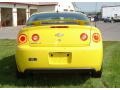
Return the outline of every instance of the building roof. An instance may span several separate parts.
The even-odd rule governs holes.
[[[59,3],[55,2],[0,2],[1,3],[14,4],[29,5],[42,6],[48,6],[57,5]]]

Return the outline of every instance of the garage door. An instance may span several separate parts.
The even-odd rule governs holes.
[[[12,26],[12,20],[13,22],[12,17],[12,8],[1,8],[1,25],[4,26]]]
[[[18,8],[17,11],[17,24],[20,25],[25,25],[26,21],[26,9]]]

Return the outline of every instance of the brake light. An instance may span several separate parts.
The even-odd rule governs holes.
[[[22,44],[27,42],[27,36],[24,34],[20,34],[22,35],[19,35],[18,39],[19,43],[21,43]]]
[[[86,33],[82,33],[80,36],[80,38],[82,41],[86,41],[88,39],[88,35]]]
[[[99,33],[94,33],[92,38],[93,38],[94,43],[95,42],[99,42],[100,41],[100,37]]]
[[[38,41],[39,39],[39,35],[37,34],[33,34],[32,37],[33,42],[34,41]]]

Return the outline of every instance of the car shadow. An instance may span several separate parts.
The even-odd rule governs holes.
[[[15,60],[15,55],[11,55],[11,56],[6,57],[0,60],[0,87],[76,87],[74,86],[82,87],[82,86],[90,77],[90,75],[86,75],[75,73],[40,73],[42,74],[38,73],[30,75],[27,77],[23,79],[20,79],[16,78],[16,74],[15,73],[16,69]]]

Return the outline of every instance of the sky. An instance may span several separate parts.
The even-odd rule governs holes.
[[[120,2],[75,2],[75,4],[79,9],[80,11],[85,12],[99,12],[100,11],[102,6],[109,6],[120,5]]]

